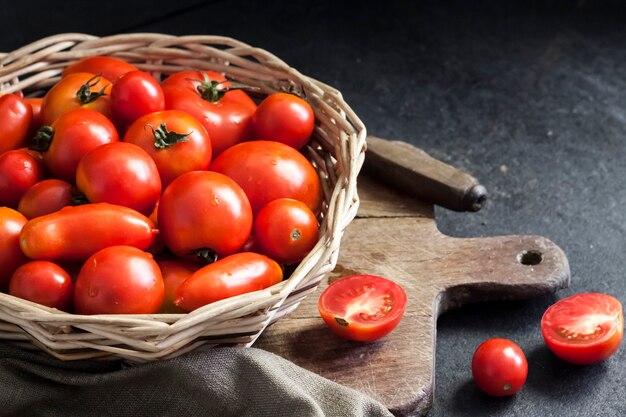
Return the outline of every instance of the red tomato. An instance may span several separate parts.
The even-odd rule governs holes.
[[[135,66],[120,59],[111,57],[101,56],[93,56],[84,58],[66,67],[63,72],[63,77],[66,77],[70,74],[79,72],[97,74],[101,74],[102,77],[115,83],[119,77],[128,72],[138,70]]]
[[[124,141],[137,145],[144,149],[154,160],[158,169],[164,188],[177,177],[185,172],[205,170],[209,167],[212,155],[211,139],[204,128],[195,118],[184,112],[172,110],[148,114],[138,119],[129,127],[124,137]]]
[[[31,261],[20,266],[14,273],[11,279],[9,289],[9,294],[20,298],[63,311],[70,311],[73,294],[73,284],[70,275],[60,266],[48,261]]]
[[[48,91],[43,100],[42,107],[43,119],[44,125],[50,125],[62,115],[72,110],[79,108],[91,109],[103,114],[108,118],[111,119],[110,97],[111,84],[109,80],[100,76],[89,73],[78,72],[70,74],[63,78]]]
[[[596,363],[605,360],[617,351],[621,343],[623,336],[624,321],[621,303],[615,298],[605,294],[595,293],[586,293],[571,296],[561,300],[548,308],[541,319],[541,330],[546,343],[552,352],[560,358],[571,363],[584,365]]]
[[[160,233],[166,246],[177,256],[190,256],[197,255],[204,256],[203,252],[208,251],[211,256],[215,255],[222,257],[238,251],[244,244],[250,235],[252,227],[252,215],[249,203],[243,190],[231,179],[221,174],[207,171],[195,171],[181,175],[166,188],[159,203],[158,218]]]
[[[84,193],[88,200],[93,203],[104,202],[128,207],[147,215],[151,214],[161,194],[161,183],[156,165],[148,153],[138,146],[130,143],[120,142],[115,142],[97,147],[85,155],[78,165],[76,176],[76,183],[79,190]],[[115,173],[111,175],[103,175],[103,173]]]
[[[164,110],[164,97],[162,89],[157,80],[153,78],[150,74],[142,71],[131,71],[126,73],[117,80],[111,90],[111,106],[112,112],[116,119],[128,125],[140,117],[149,113]]]
[[[176,294],[175,304],[186,311],[192,311],[205,305],[227,298],[267,288],[282,281],[282,270],[276,262],[266,256],[250,252],[244,252],[228,256],[198,270],[181,285]]]
[[[45,178],[44,168],[41,159],[41,155],[37,152],[23,148],[20,149],[8,151],[0,155],[0,205],[5,205],[13,208],[17,208],[19,202],[22,197],[30,187]]]
[[[378,276],[368,275],[354,275],[335,280],[322,293],[318,302],[318,308],[322,318],[332,331],[341,337],[351,340],[364,342],[376,340],[386,335],[394,329],[400,321],[404,313],[407,299],[405,291],[396,283]]]
[[[20,148],[27,145],[28,135],[33,116],[33,111],[26,101],[14,94],[8,94],[0,96],[0,155],[6,151]]]
[[[56,179],[49,179],[38,182],[29,188],[20,200],[17,210],[29,219],[30,219],[55,212],[66,206],[72,205],[72,199],[74,195],[72,184]]]
[[[174,304],[176,293],[181,284],[195,272],[199,269],[199,266],[193,263],[180,260],[163,260],[157,262],[160,268],[163,277],[165,292],[162,306],[159,310],[160,313],[183,313],[186,312]]]
[[[32,116],[31,127],[30,132],[36,132],[37,129],[43,125],[43,115],[42,111],[43,99],[42,97],[33,97],[23,99],[31,106],[32,112]]]
[[[0,207],[0,291],[5,291],[8,286],[11,277],[17,267],[29,260],[21,251],[19,237],[23,226],[27,223],[28,219],[18,212],[8,207]]]
[[[55,177],[71,183],[75,182],[76,170],[79,162],[85,154],[97,147],[105,144],[119,141],[118,133],[113,124],[103,115],[95,111],[87,109],[76,109],[65,114],[58,119],[51,126],[44,126],[38,131],[36,139],[38,149],[44,150],[44,161],[47,167]]]
[[[164,292],[164,286],[162,276],[157,264],[153,259],[151,254],[130,246],[113,246],[101,250],[92,255],[82,267],[75,285],[74,300],[76,314],[152,314],[157,312],[163,300]]]
[[[184,111],[192,115],[204,126],[211,138],[214,156],[221,154],[224,150],[233,145],[253,138],[252,123],[252,116],[257,106],[246,93],[240,90],[232,90],[225,92],[231,85],[223,75],[213,72],[205,72],[185,71],[171,75],[162,82],[165,99],[165,108]]]
[[[315,118],[314,113],[311,107],[306,101],[295,95],[284,93],[276,93],[265,98],[258,107],[253,117],[253,123],[256,140],[270,140],[280,142],[288,145],[298,150],[307,143],[313,131]]]
[[[254,141],[239,144],[230,148],[212,162],[211,170],[224,174],[235,180],[245,191],[255,215],[268,203],[279,198],[291,198],[304,202],[315,214],[320,210],[322,198],[320,181],[316,171],[308,160],[294,148],[278,142],[266,141]]]
[[[472,375],[477,386],[488,395],[500,397],[512,395],[521,389],[526,380],[528,372],[528,366],[526,358],[522,350],[513,342],[509,340],[500,338],[493,338],[484,342],[478,347],[473,356],[472,363]]]
[[[255,219],[253,232],[255,237],[255,242],[263,253],[281,263],[289,264],[301,261],[311,250],[317,242],[319,237],[317,220],[314,214],[307,205],[297,200],[285,198],[281,198],[268,203],[258,214]]]
[[[152,223],[147,217],[132,209],[106,203],[99,203],[64,208],[57,212],[30,220],[23,228],[20,235],[20,243],[22,251],[31,259],[42,260],[56,260],[77,261],[84,260],[99,250],[109,246],[122,245],[133,246],[144,250],[150,247],[154,240],[156,232]]]

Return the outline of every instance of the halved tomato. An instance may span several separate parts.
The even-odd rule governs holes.
[[[597,293],[586,293],[571,296],[561,300],[549,307],[544,314],[541,321],[541,330],[547,345],[554,354],[565,361],[583,365],[596,363],[606,359],[616,352],[622,342],[624,323],[621,302],[609,295]]]
[[[318,308],[323,319],[333,332],[346,339],[358,341],[372,341],[380,338],[391,332],[401,320],[405,310],[407,299],[406,294],[400,285],[390,280],[378,276],[362,274],[345,277],[334,282],[325,289],[318,300]]]

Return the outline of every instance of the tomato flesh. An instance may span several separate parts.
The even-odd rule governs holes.
[[[337,280],[327,287],[321,295],[317,305],[324,321],[335,334],[347,339],[357,341],[371,341],[376,340],[386,335],[394,329],[400,321],[404,313],[407,299],[404,291],[397,283],[381,277],[370,275],[353,275]]]

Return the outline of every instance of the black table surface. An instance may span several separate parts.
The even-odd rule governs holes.
[[[302,72],[338,88],[374,136],[407,140],[442,160],[474,174],[489,191],[489,202],[480,212],[471,214],[436,209],[439,227],[444,233],[455,236],[488,236],[510,234],[539,234],[556,242],[568,254],[572,276],[571,287],[557,294],[525,301],[480,303],[442,315],[438,323],[435,400],[430,416],[626,416],[626,348],[602,364],[584,367],[569,366],[553,357],[542,340],[538,324],[545,309],[558,298],[581,292],[604,292],[626,302],[626,235],[626,8],[616,1],[391,1],[383,2],[293,1],[287,2],[205,1],[179,0],[167,4],[145,1],[92,3],[74,0],[60,2],[3,0],[0,5],[4,19],[0,29],[0,50],[8,51],[48,35],[65,32],[79,32],[104,35],[126,32],[158,32],[176,34],[211,34],[229,36],[271,51]],[[470,361],[477,344],[490,337],[505,337],[516,341],[528,356],[529,376],[524,389],[510,399],[493,399],[480,394],[471,382]]]

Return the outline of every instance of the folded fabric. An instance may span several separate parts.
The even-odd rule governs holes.
[[[129,366],[117,361],[92,361],[62,362],[42,353],[22,350],[0,342],[0,416],[175,416],[241,416],[270,417],[291,416],[303,417],[333,416],[392,416],[382,404],[357,391],[342,386],[308,371],[274,354],[255,348],[202,348],[174,359]]]

